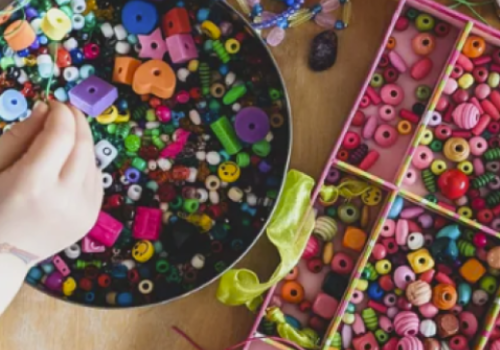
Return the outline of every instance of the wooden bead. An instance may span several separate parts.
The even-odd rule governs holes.
[[[476,58],[482,56],[486,48],[486,43],[484,39],[480,37],[476,36],[470,36],[466,41],[462,51],[464,55],[465,55],[470,58]]]
[[[444,284],[439,284],[434,287],[433,291],[432,302],[438,309],[443,310],[449,310],[453,308],[456,304],[458,296],[456,289],[452,285]]]
[[[303,301],[304,297],[304,289],[302,285],[296,281],[287,281],[282,285],[281,292],[281,298],[285,301],[289,303],[295,304],[299,304]]]
[[[15,51],[23,50],[29,47],[36,39],[36,35],[32,28],[28,22],[24,20],[18,20],[11,23],[5,30],[4,34],[4,38],[9,46],[11,48]]]
[[[419,34],[413,38],[412,43],[412,48],[414,52],[418,55],[423,56],[428,56],[434,51],[436,43],[435,39],[433,35],[429,33],[421,33]]]
[[[480,261],[474,258],[471,258],[462,265],[459,270],[460,275],[467,281],[471,283],[476,283],[486,272],[486,270]]]

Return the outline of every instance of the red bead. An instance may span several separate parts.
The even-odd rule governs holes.
[[[161,106],[161,101],[160,99],[156,97],[151,97],[149,101],[149,106],[150,104],[151,108],[155,108],[159,106],[160,104]]]
[[[384,276],[380,277],[379,282],[380,287],[385,291],[390,291],[394,290],[395,286],[390,275],[382,275]]]
[[[485,233],[481,232],[477,232],[474,236],[472,241],[474,245],[478,248],[485,248],[487,244],[487,237]]]
[[[439,177],[437,183],[440,190],[442,194],[450,200],[454,200],[464,196],[469,188],[469,178],[464,173],[457,169],[449,169],[442,173]]]
[[[401,18],[400,16],[396,22],[395,27],[396,32],[397,31],[405,31],[409,26],[410,22],[408,18],[401,16]]]
[[[79,288],[85,291],[89,291],[92,290],[93,286],[93,282],[89,279],[84,277],[79,280],[78,283]]]
[[[59,48],[57,54],[57,56],[56,63],[59,68],[64,68],[70,66],[72,62],[71,56],[69,52],[63,48]]]
[[[384,68],[388,66],[389,66],[390,62],[387,54],[383,54],[378,64],[379,69],[380,68]]]
[[[321,318],[317,316],[312,316],[314,317],[311,317],[308,324],[314,330],[320,333],[322,333],[326,330],[327,326],[327,325],[326,321]]]
[[[127,274],[128,281],[134,284],[138,283],[140,279],[140,276],[136,268],[129,270]]]
[[[435,272],[434,268],[423,273],[419,276],[419,280],[426,282],[430,284],[431,283],[433,279],[435,274]]]
[[[299,310],[304,313],[308,312],[310,311],[312,307],[312,303],[310,301],[306,300],[305,300],[301,302],[299,306]]]
[[[467,192],[467,196],[470,198],[476,198],[480,196],[480,194],[479,190],[473,189],[472,188]]]
[[[169,183],[164,183],[159,187],[158,191],[158,195],[161,201],[166,203],[170,202],[174,200],[177,194],[174,185],[173,185]]]
[[[97,280],[100,287],[106,288],[110,286],[111,284],[111,279],[109,275],[105,274],[101,274],[98,278]]]
[[[361,111],[357,110],[355,114],[352,121],[352,126],[355,126],[360,127],[364,125],[366,118],[365,114]]]
[[[307,267],[309,271],[313,273],[317,273],[321,272],[322,268],[323,268],[323,264],[320,258],[311,258],[307,263]]]
[[[493,121],[489,123],[487,129],[490,133],[497,134],[500,132],[500,123],[496,121]]]
[[[394,238],[386,238],[382,240],[382,243],[385,247],[389,255],[397,253],[399,249]]]
[[[391,67],[387,67],[383,72],[383,76],[385,81],[388,83],[393,83],[397,81],[399,77],[399,73],[395,68]]]
[[[192,99],[196,100],[196,101],[200,99],[202,95],[201,96],[201,92],[200,88],[196,87],[190,89],[189,94]]]
[[[100,53],[100,49],[98,45],[94,43],[89,43],[85,45],[83,49],[83,53],[86,59],[92,60],[98,58]]]
[[[447,223],[446,219],[443,219],[445,218],[438,216],[440,217],[436,217],[434,221],[434,228],[438,229],[443,227],[448,224]]]
[[[246,34],[244,32],[241,32],[237,33],[234,37],[235,39],[241,43],[242,42],[246,39]]]
[[[493,212],[489,209],[484,209],[480,211],[479,211],[477,215],[477,218],[480,223],[485,224],[489,224],[493,219]]]
[[[115,195],[112,195],[107,198],[107,202],[106,202],[109,207],[114,208],[121,206],[123,203],[123,196],[122,196],[118,194],[113,194]]]
[[[412,305],[406,298],[401,296],[401,297],[398,298],[397,303],[397,307],[401,310],[407,310],[405,311],[411,310],[412,306]]]
[[[476,197],[478,198],[474,198],[471,202],[471,207],[473,210],[474,211],[478,211],[483,209],[486,208],[486,202],[484,198]]]

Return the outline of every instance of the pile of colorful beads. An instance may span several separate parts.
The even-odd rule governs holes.
[[[361,190],[354,197],[343,197],[341,191],[339,197],[331,201],[324,196],[320,197],[315,206],[317,214],[315,227],[299,263],[276,288],[268,313],[274,311],[273,307],[279,307],[285,315],[286,322],[299,332],[304,332],[309,335],[316,334],[318,338],[322,337],[325,333],[349,284],[350,277],[357,260],[364,248],[370,231],[384,202],[385,194],[377,187],[368,183],[360,181],[332,167],[326,179],[326,184],[332,188],[340,188],[341,184],[356,180],[361,186]],[[276,324],[268,317],[262,320],[260,329],[262,333],[269,335],[282,335],[276,332]]]
[[[484,225],[492,227],[495,231],[500,232],[500,176],[500,89],[500,50],[487,45],[483,38],[471,34],[467,39],[444,89],[435,111],[430,118],[429,123],[414,157],[406,181],[409,186],[415,182],[417,172],[428,193],[427,199],[446,207],[466,218],[475,220]]]
[[[460,350],[471,349],[475,337],[480,331],[479,325],[496,293],[498,286],[497,278],[500,272],[500,248],[497,241],[482,233],[467,229],[453,222],[432,214],[421,207],[405,202],[401,197],[397,197],[382,228],[380,235],[353,293],[333,347],[340,349],[369,350],[437,350],[441,349]]]
[[[1,18],[0,132],[6,132],[11,124],[27,118],[35,101],[39,99],[54,99],[74,105],[86,114],[92,129],[98,166],[103,170],[105,195],[97,224],[84,239],[31,270],[28,277],[28,282],[59,297],[79,303],[99,306],[122,307],[150,304],[168,300],[193,290],[213,279],[238,259],[254,241],[266,222],[278,195],[284,176],[290,144],[287,103],[280,77],[266,49],[242,20],[225,5],[208,1],[150,2],[139,0],[122,1],[68,0],[34,0],[10,7],[19,10],[3,13]]]
[[[394,181],[405,153],[426,109],[427,104],[446,60],[446,53],[452,48],[453,40],[458,34],[458,30],[448,24],[437,20],[428,14],[409,8],[396,24],[369,84],[354,116],[337,155],[337,159],[356,166],[360,169],[371,173],[387,181]],[[384,157],[391,157],[391,162],[378,161]]]

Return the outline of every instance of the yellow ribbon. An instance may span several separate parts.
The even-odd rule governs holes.
[[[319,343],[320,339],[319,335],[312,329],[308,328],[302,330],[298,330],[294,328],[286,322],[285,317],[283,313],[279,308],[275,307],[271,307],[266,310],[266,319],[273,323],[276,323],[277,327],[277,332],[279,336],[285,339],[292,341],[302,347],[306,349],[315,349]]]
[[[258,277],[253,271],[246,269],[231,269],[221,277],[216,296],[220,302],[232,306],[245,304],[250,310],[256,310],[259,304],[261,294],[285,277],[297,263],[306,245],[315,223],[315,219],[310,199],[314,183],[313,178],[292,169],[287,175],[282,194],[266,231],[269,240],[276,246],[281,259],[281,263],[268,281],[261,284]]]
[[[347,180],[343,182],[338,186],[327,185],[322,186],[319,194],[322,202],[325,206],[332,205],[338,200],[339,196],[349,199],[359,196],[368,191],[371,186],[365,182],[354,180]]]

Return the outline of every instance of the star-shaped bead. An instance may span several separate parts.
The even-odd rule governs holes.
[[[140,43],[141,47],[139,54],[139,57],[143,58],[158,59],[162,59],[164,54],[168,51],[165,41],[162,36],[161,28],[158,28],[148,35],[138,35],[138,39]]]

